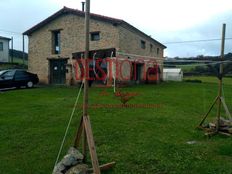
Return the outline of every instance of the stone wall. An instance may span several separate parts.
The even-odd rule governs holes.
[[[68,62],[69,66],[66,68],[69,70],[66,76],[66,81],[69,85],[72,75],[70,74],[72,70],[72,53],[84,51],[85,41],[84,18],[76,15],[70,14],[66,14],[59,17],[45,25],[41,28],[34,32],[29,38],[29,58],[28,63],[29,67],[29,71],[38,74],[41,83],[49,84],[49,63],[48,59],[55,58],[55,59],[64,58],[69,58]],[[122,25],[115,26],[115,25],[106,22],[91,20],[90,25],[90,32],[100,32],[100,41],[90,41],[90,50],[113,48],[126,53],[142,55],[154,57],[158,57],[160,59],[159,61],[162,65],[163,52],[163,48],[158,44],[148,37],[144,37],[141,33],[137,33],[131,30]],[[52,30],[60,30],[61,37],[60,54],[52,54]],[[141,48],[141,40],[146,41],[146,49]],[[157,48],[159,48],[159,54],[157,54]],[[150,48],[150,44],[153,44],[152,49]]]
[[[163,58],[163,48],[157,43],[153,41],[153,40],[143,36],[141,33],[134,31],[133,31],[125,26],[121,25],[123,26],[119,26],[119,51],[126,53],[140,55],[154,57]],[[141,41],[144,41],[145,43],[145,48],[141,48]],[[159,49],[158,53],[157,55],[157,49]],[[152,44],[152,49],[151,47]]]
[[[64,15],[54,20],[48,24],[34,32],[29,38],[29,62],[28,60],[29,67],[29,71],[39,74],[38,75],[41,83],[49,83],[49,63],[48,58],[70,58],[68,63],[71,63],[72,53],[82,51],[84,51],[85,39],[84,23],[84,19],[85,18],[70,14],[68,15]],[[90,50],[102,49],[107,48],[119,48],[119,37],[117,28],[111,24],[99,21],[91,20],[90,25],[90,32],[100,31],[100,41],[90,41]],[[61,54],[52,54],[52,31],[61,29]],[[67,80],[70,80],[70,75],[66,74]]]

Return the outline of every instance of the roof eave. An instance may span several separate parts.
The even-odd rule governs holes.
[[[77,15],[85,17],[85,12],[78,10],[65,7],[63,7],[63,8],[54,14],[50,16],[36,25],[31,28],[23,33],[23,35],[27,35],[29,36],[34,32],[42,27],[51,21],[55,19],[61,15],[68,13]],[[140,30],[128,23],[123,20],[109,17],[96,14],[91,13],[90,15],[91,19],[94,19],[107,22],[112,24],[115,25],[124,25],[129,28],[130,28],[135,31],[141,34],[147,38],[151,40],[159,45],[164,49],[167,48],[166,46],[149,36]]]
[[[85,16],[85,12],[78,10],[65,7],[63,7],[63,8],[54,14],[42,21],[28,30],[23,33],[23,35],[30,35],[35,31],[48,23],[54,19],[60,16],[60,15],[68,13],[84,17]],[[91,13],[90,16],[91,19],[94,19],[108,22],[114,24],[119,24],[123,21],[122,20],[114,18],[104,16],[96,14]]]
[[[0,36],[0,39],[2,39],[10,41],[12,39],[10,38]]]
[[[167,47],[161,43],[150,36],[149,36],[143,32],[132,25],[126,22],[127,21],[122,21],[122,25],[123,24],[128,27],[138,32],[149,39],[161,46],[163,49],[166,49]]]

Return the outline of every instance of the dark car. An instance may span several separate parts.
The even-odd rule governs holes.
[[[8,69],[10,70],[4,70],[0,71],[0,88],[8,88],[15,87],[19,88],[23,86],[26,86],[27,88],[31,88],[35,85],[33,84],[37,84],[39,81],[37,74],[35,74],[28,72],[24,70],[12,69]]]

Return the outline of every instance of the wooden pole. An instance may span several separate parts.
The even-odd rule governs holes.
[[[94,174],[99,174],[101,173],[97,156],[95,144],[89,116],[88,115],[88,88],[89,66],[88,62],[89,54],[89,36],[90,6],[90,0],[86,0],[85,20],[85,36],[86,34],[85,41],[85,62],[84,69],[85,67],[84,74],[84,87],[83,106],[83,114],[80,125],[77,132],[74,144],[74,147],[78,147],[80,143],[80,139],[82,132],[83,134],[83,155],[84,157],[83,162],[87,161],[86,160],[87,152],[87,145],[89,148],[89,150]],[[102,167],[103,169],[107,169],[113,166],[114,163],[110,163]]]
[[[84,102],[83,109],[83,115],[86,116],[88,115],[88,73],[89,75],[88,71],[89,67],[88,63],[89,53],[89,28],[90,12],[90,0],[86,0],[86,4],[85,19],[85,70],[84,74],[85,72],[84,81],[84,93],[83,104]]]
[[[221,61],[219,73],[219,86],[218,95],[219,99],[218,102],[217,117],[217,122],[216,129],[218,133],[220,126],[221,107],[221,105],[222,101],[221,103],[222,91],[223,75],[223,66],[224,54],[225,40],[226,24],[223,24],[222,31],[221,49]]]
[[[84,89],[83,106],[83,117],[86,117],[88,114],[88,77],[89,71],[88,73],[89,67],[88,63],[89,53],[89,30],[90,12],[90,0],[86,0],[85,20],[85,57],[84,74]],[[84,130],[83,135],[83,149],[84,161],[86,160],[87,148],[86,149],[87,143],[86,133]]]

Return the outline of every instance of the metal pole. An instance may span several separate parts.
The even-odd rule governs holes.
[[[218,95],[219,99],[218,102],[217,117],[217,123],[216,130],[219,131],[220,125],[221,108],[221,102],[222,92],[223,76],[223,65],[224,55],[225,39],[226,28],[226,24],[223,24],[222,31],[221,49],[221,61],[219,73],[219,86]]]
[[[25,65],[25,46],[24,33],[22,36],[22,40],[23,44],[22,46],[23,48],[22,47],[23,51],[23,65]]]
[[[13,37],[11,37],[11,63],[13,63]]]

